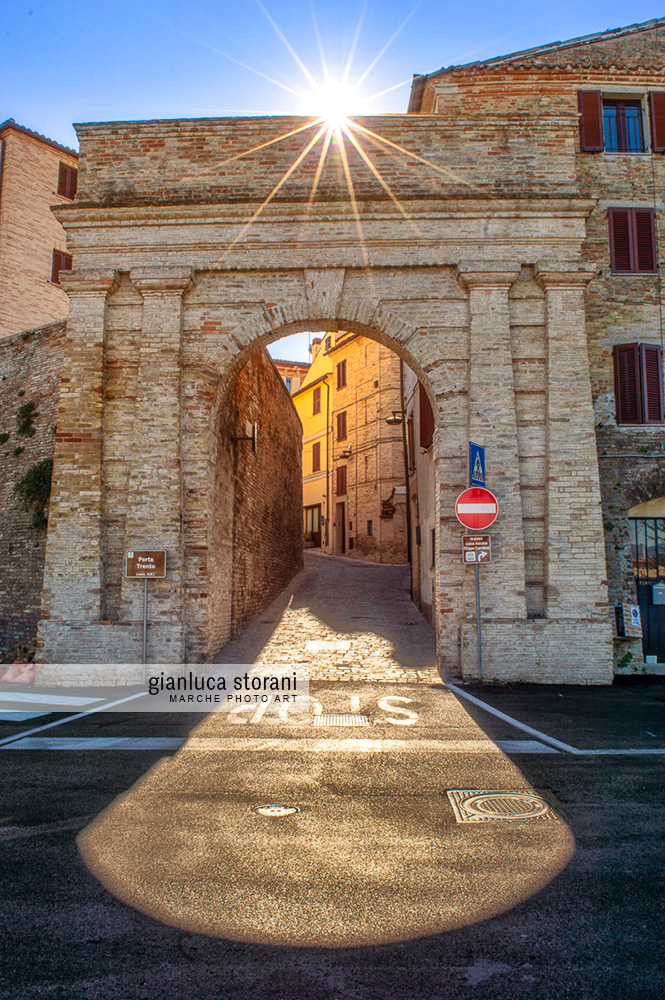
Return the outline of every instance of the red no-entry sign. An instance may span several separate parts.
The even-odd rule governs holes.
[[[498,514],[498,502],[494,494],[485,488],[473,487],[461,493],[456,502],[455,513],[461,524],[472,530],[479,530],[487,528],[494,522]]]

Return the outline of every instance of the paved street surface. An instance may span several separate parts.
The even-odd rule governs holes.
[[[313,558],[295,585],[222,655],[229,663],[288,658],[312,663],[310,716],[92,714],[45,730],[40,727],[62,718],[47,713],[0,721],[0,838],[3,850],[0,1000],[206,1000],[469,1000],[660,999],[665,993],[661,956],[663,918],[662,857],[665,680],[627,677],[610,688],[463,685],[455,692],[445,688],[432,668],[431,632],[405,594],[405,575],[399,567],[368,567]],[[509,796],[470,799],[462,793],[503,792]]]

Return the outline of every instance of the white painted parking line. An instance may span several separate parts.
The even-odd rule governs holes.
[[[138,698],[147,696],[147,692],[139,692],[138,694],[134,694],[112,702],[104,702],[100,705],[87,710],[34,728],[21,733],[10,736],[0,740],[0,747],[6,746],[18,740],[46,730],[105,710]]]
[[[55,695],[43,693],[37,693],[25,691],[10,691],[2,690],[0,693],[0,704],[7,702],[19,702],[29,704],[62,705],[73,708],[95,703],[98,703],[104,699],[97,697],[90,697],[67,695]]]
[[[16,722],[25,721],[50,714],[49,712],[37,711],[33,712],[17,711],[0,711],[0,721]]]
[[[555,748],[576,755],[585,752],[560,741],[522,723],[465,691],[461,689],[451,682],[445,681],[445,686],[459,696],[482,708],[489,713],[502,720]]]
[[[18,740],[8,745],[3,749],[14,750],[34,749],[41,750],[89,750],[112,749],[149,750],[156,749],[163,750],[178,749],[185,743],[185,738],[165,737],[27,737]]]
[[[560,751],[551,746],[546,745],[538,741],[500,740],[495,740],[497,746],[503,751],[507,753],[559,753]]]

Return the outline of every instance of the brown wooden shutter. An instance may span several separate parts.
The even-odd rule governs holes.
[[[613,351],[614,359],[614,369],[616,420],[618,424],[638,424],[642,422],[642,401],[640,381],[640,345],[633,343],[615,346]]]
[[[631,264],[631,229],[628,209],[610,208],[608,211],[611,261],[611,271],[617,273],[630,273],[632,269]]]
[[[337,436],[338,440],[345,440],[347,436],[347,415],[346,410],[337,414]]]
[[[653,209],[634,209],[632,213],[634,220],[633,230],[634,234],[633,270],[638,273],[651,273],[656,271],[656,267],[654,214]]]
[[[313,389],[312,399],[313,403],[313,408],[312,412],[314,416],[315,415],[321,412],[321,387],[317,387]]]
[[[315,472],[320,471],[321,446],[319,442],[315,442],[312,447],[312,471]]]
[[[338,466],[336,470],[336,494],[339,496],[345,495],[347,491],[347,466]]]
[[[649,92],[648,96],[649,100],[650,123],[652,148],[653,152],[661,153],[665,152],[665,92]]]
[[[433,442],[434,418],[430,403],[423,385],[419,383],[419,401],[420,423],[420,446],[423,448],[429,448]]]
[[[604,147],[601,91],[581,90],[578,94],[578,106],[580,114],[580,147],[582,151],[591,152],[602,151]]]
[[[643,406],[643,423],[650,424],[663,422],[663,397],[661,348],[657,345],[647,344],[639,344],[641,377],[641,391]]]

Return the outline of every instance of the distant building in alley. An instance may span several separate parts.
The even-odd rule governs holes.
[[[394,353],[377,342],[359,335],[342,331],[313,341],[312,364],[294,400],[303,428],[303,522],[306,547],[319,547],[325,552],[381,563],[407,563],[408,557],[404,449],[401,427],[385,423],[394,413],[400,414],[400,360]]]
[[[272,359],[275,366],[283,380],[289,393],[293,395],[298,391],[306,376],[310,366],[308,362],[301,362],[289,360]]]

